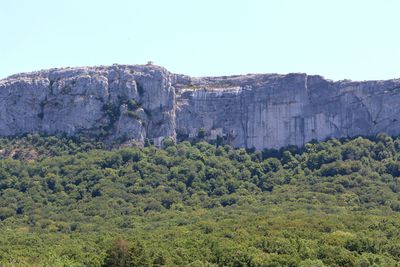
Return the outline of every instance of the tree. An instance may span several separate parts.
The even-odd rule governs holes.
[[[129,247],[128,242],[120,237],[116,239],[113,243],[111,247],[107,252],[107,255],[103,265],[103,267],[132,267],[131,263]]]
[[[145,247],[140,241],[136,241],[129,251],[130,263],[129,267],[144,267],[151,266],[151,263],[150,258],[148,252]]]
[[[203,139],[206,135],[206,131],[205,128],[199,128],[198,131],[197,136],[199,139]]]

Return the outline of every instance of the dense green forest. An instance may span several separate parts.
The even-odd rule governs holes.
[[[0,139],[0,266],[248,266],[400,266],[400,139],[382,135],[372,137],[309,143],[302,148],[288,147],[278,150],[258,151],[232,148],[228,145],[214,145],[203,141],[174,143],[167,139],[162,150],[153,146],[106,149],[104,144],[91,140],[48,137],[29,135],[24,137]]]

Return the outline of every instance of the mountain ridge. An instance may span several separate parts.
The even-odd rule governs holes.
[[[211,77],[192,77],[185,75],[172,73],[162,67],[151,64],[145,65],[120,65],[51,69],[12,75],[0,81],[0,97],[1,107],[0,136],[20,135],[29,133],[79,135],[96,137],[110,143],[139,143],[152,142],[159,146],[166,137],[175,140],[193,139],[199,137],[212,141],[229,143],[236,147],[257,148],[277,148],[288,145],[296,145],[300,146],[313,139],[321,141],[331,137],[339,138],[361,135],[373,135],[381,132],[393,135],[400,135],[400,79],[366,81],[328,80],[318,75],[308,75],[304,73],[276,74],[254,74]]]

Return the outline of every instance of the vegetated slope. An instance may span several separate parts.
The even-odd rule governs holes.
[[[102,144],[84,140],[30,135],[25,137],[1,139],[0,182],[0,265],[9,266],[291,266],[398,266],[400,261],[400,150],[400,138],[394,139],[385,135],[347,140],[334,139],[319,143],[309,143],[303,148],[289,147],[278,150],[250,151],[235,149],[227,145],[217,147],[205,142],[175,144],[170,140],[165,140],[163,150],[153,146],[104,150]]]

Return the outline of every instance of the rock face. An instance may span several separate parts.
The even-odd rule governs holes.
[[[287,145],[301,145],[313,139],[322,140],[331,137],[335,138],[362,135],[372,135],[382,132],[392,135],[400,135],[400,79],[383,81],[368,81],[364,82],[342,81],[334,82],[318,76],[309,76],[305,74],[253,74],[237,76],[192,78],[188,76],[170,73],[164,68],[153,65],[115,65],[107,67],[53,69],[25,74],[14,75],[0,81],[0,136],[20,135],[29,133],[79,135],[97,137],[109,143],[133,142],[144,143],[147,138],[159,146],[164,138],[169,137],[175,139],[196,138],[199,134],[210,140],[223,140],[235,146],[260,149],[267,148],[277,148]]]

